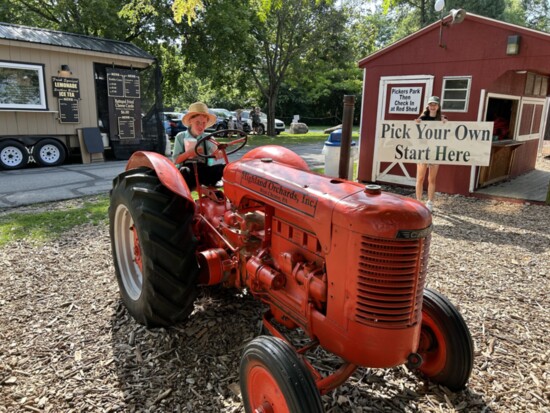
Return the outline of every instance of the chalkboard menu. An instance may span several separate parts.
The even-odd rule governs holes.
[[[125,97],[130,98],[136,98],[134,99],[140,98],[140,79],[138,74],[134,75],[130,74],[125,76],[124,89],[125,93]]]
[[[79,79],[59,77],[52,77],[52,88],[53,96],[58,98],[59,115],[58,119],[60,123],[80,123],[79,114],[79,102],[80,98]]]
[[[135,70],[111,68],[106,68],[107,80],[107,85],[110,126],[110,135],[112,140],[129,141],[139,140],[141,136],[141,114],[140,81],[139,72]]]
[[[59,112],[59,119],[60,123],[80,123],[79,114],[79,99],[66,99],[58,98]]]
[[[134,123],[134,119],[135,118],[127,116],[129,117],[119,117],[118,120],[118,125],[119,137],[122,139],[131,139],[135,137]]]
[[[107,73],[108,97],[124,97],[124,76],[120,73],[117,72]]]

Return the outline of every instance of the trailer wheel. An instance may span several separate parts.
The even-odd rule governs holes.
[[[418,353],[423,357],[423,362],[418,371],[424,376],[435,382],[443,385],[454,391],[463,389],[470,376],[473,366],[473,342],[468,328],[464,320],[458,311],[444,295],[426,288],[423,299],[421,336]]]
[[[65,160],[66,156],[66,152],[65,148],[62,143],[54,139],[40,139],[34,146],[32,153],[34,159],[39,165],[44,166],[54,166],[61,165]]]
[[[246,413],[320,413],[324,412],[320,394],[310,373],[291,346],[279,338],[268,336],[259,336],[250,342],[245,348],[240,365],[240,388]]]
[[[8,140],[0,142],[0,165],[3,169],[12,170],[23,168],[27,165],[29,158],[29,154],[27,148],[22,144],[14,140]]]
[[[193,303],[198,293],[197,281],[198,269],[195,253],[197,241],[192,232],[192,221],[194,214],[194,205],[174,194],[161,184],[155,172],[144,167],[124,172],[114,179],[109,210],[111,245],[116,274],[123,303],[136,321],[149,327],[170,326],[188,317],[193,308]]]

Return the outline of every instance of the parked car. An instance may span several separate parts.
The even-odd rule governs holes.
[[[187,127],[182,123],[182,119],[186,112],[164,112],[164,118],[163,123],[166,135],[168,136],[168,138],[173,140],[178,133],[187,130]]]
[[[209,113],[216,115],[217,119],[216,123],[206,129],[207,132],[211,132],[226,129],[228,129],[229,120],[231,116],[231,112],[225,109],[213,108],[209,109]]]
[[[211,108],[210,110],[218,116],[223,118],[226,119],[233,116],[232,112],[226,109],[222,108]]]
[[[264,112],[260,112],[260,121],[261,123],[259,129],[258,134],[263,135],[267,130],[267,116]],[[243,122],[247,122],[252,130],[252,121],[249,116],[252,109],[243,109],[241,115]],[[284,122],[278,119],[275,119],[275,131],[277,135],[284,131],[285,131],[285,126]]]

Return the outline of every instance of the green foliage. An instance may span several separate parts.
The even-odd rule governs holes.
[[[507,2],[507,5],[503,15],[503,20],[513,24],[520,25],[524,25],[526,21],[526,10],[523,6],[521,0],[511,0]]]
[[[21,240],[27,240],[33,242],[43,242],[55,239],[65,232],[79,225],[86,224],[91,224],[95,225],[106,223],[108,219],[108,212],[109,200],[107,196],[100,196],[86,201],[81,205],[71,207],[67,209],[63,209],[34,213],[10,213],[0,216],[0,246],[13,242]]]
[[[180,110],[199,99],[214,107],[241,108],[259,105],[271,120],[276,117],[289,121],[294,114],[324,122],[338,122],[344,94],[361,95],[362,75],[356,61],[442,17],[433,10],[433,0],[341,0],[337,2],[324,0],[158,0],[11,0],[0,3],[0,21],[103,37],[133,42],[158,58],[163,76],[162,86],[165,106]],[[444,15],[454,8],[462,8],[466,11],[549,32],[550,4],[547,0],[446,0]]]
[[[124,0],[63,0],[46,2],[42,0],[14,0],[3,2],[0,10],[0,20],[14,23],[69,32],[123,40],[129,26],[119,19],[118,14],[124,4]]]
[[[506,2],[505,0],[481,0],[483,1],[475,0],[446,0],[445,11],[448,13],[451,9],[463,9],[468,13],[472,13],[500,20],[503,20],[505,16]]]
[[[197,18],[197,13],[204,9],[204,5],[202,0],[175,0],[172,6],[172,10],[174,14],[174,18],[177,23],[181,23],[183,17],[186,16],[188,24],[191,25],[192,21]]]
[[[525,12],[525,23],[527,27],[534,29],[543,31],[550,34],[550,2],[547,0],[521,0],[521,10]]]

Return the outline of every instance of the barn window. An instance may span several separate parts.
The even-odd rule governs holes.
[[[547,95],[548,87],[548,77],[535,74],[536,73],[527,73],[525,88],[525,95],[530,96],[537,96],[544,97]]]
[[[41,65],[5,62],[0,62],[0,109],[43,110],[47,109],[45,88],[44,75],[44,67]]]
[[[520,107],[519,124],[517,140],[524,141],[534,139],[539,139],[541,131],[543,111],[545,102],[545,99],[526,98],[522,98]]]
[[[442,110],[449,112],[467,112],[468,108],[469,97],[471,81],[471,77],[444,77],[443,79]]]

